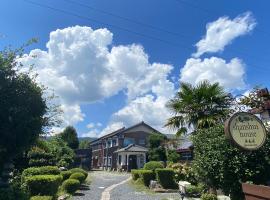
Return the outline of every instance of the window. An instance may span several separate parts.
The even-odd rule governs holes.
[[[124,147],[125,147],[131,144],[135,144],[135,139],[133,138],[125,138],[124,141]]]
[[[111,166],[112,162],[112,157],[108,157],[108,166]]]
[[[192,160],[192,152],[182,152],[181,155],[181,160]]]
[[[120,166],[122,157],[120,154],[118,157],[118,163]]]
[[[117,139],[113,139],[112,142],[112,146],[118,146],[118,144]]]
[[[139,142],[140,145],[145,145],[145,139],[140,139]]]
[[[107,164],[107,157],[104,157],[103,160],[103,166],[106,166]]]

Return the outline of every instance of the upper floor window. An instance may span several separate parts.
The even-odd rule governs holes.
[[[140,139],[139,142],[140,145],[145,145],[145,139]]]
[[[124,145],[125,147],[131,144],[135,144],[135,139],[133,138],[124,138]]]

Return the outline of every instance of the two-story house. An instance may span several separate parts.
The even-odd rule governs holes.
[[[147,150],[148,142],[148,138],[150,134],[155,133],[160,133],[155,129],[143,122],[140,123],[128,128],[125,127],[103,136],[95,140],[90,143],[90,147],[92,148],[92,168],[107,169],[118,169],[130,171],[132,169],[142,168],[147,160],[147,156],[148,148]]]

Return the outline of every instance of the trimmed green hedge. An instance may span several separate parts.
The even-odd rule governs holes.
[[[70,194],[72,194],[76,192],[76,190],[78,190],[80,186],[80,184],[79,180],[73,179],[68,179],[64,181],[62,185],[63,190]]]
[[[41,175],[58,175],[60,174],[60,170],[55,166],[44,166],[42,167],[31,167],[24,170],[22,174],[22,180],[24,183],[25,178],[30,176]]]
[[[145,163],[144,168],[146,170],[151,170],[155,172],[156,169],[159,168],[164,168],[164,166],[161,162],[157,161],[152,161]]]
[[[202,185],[196,185],[198,186],[192,185],[190,185],[186,187],[186,194],[191,197],[198,197],[202,195],[200,194],[202,194],[204,190],[204,186]]]
[[[139,170],[139,175],[141,180],[143,181],[144,185],[148,187],[150,185],[150,181],[153,180],[155,180],[155,175],[153,171],[151,170]]]
[[[217,195],[213,194],[204,193],[206,194],[202,194],[200,198],[202,199],[200,200],[218,200]]]
[[[32,176],[26,177],[25,182],[26,185],[28,190],[31,195],[31,196],[36,195],[47,195],[54,196],[57,192],[60,185],[62,181],[62,176],[60,175],[34,175],[36,176]]]
[[[84,174],[85,178],[86,179],[88,175],[88,172],[80,168],[75,168],[68,170],[71,171],[73,173],[77,173],[78,172]]]
[[[132,179],[135,181],[140,178],[140,171],[142,170],[134,169],[132,171],[131,169]]]
[[[53,200],[53,197],[51,196],[33,196],[29,199],[32,200]]]
[[[69,179],[69,178],[72,174],[72,172],[70,171],[61,171],[60,175],[61,174],[63,178],[63,180],[65,180]]]
[[[70,177],[70,179],[75,179],[79,181],[81,183],[83,183],[85,179],[85,175],[83,173],[77,172],[75,173],[73,173]]]
[[[163,188],[168,189],[174,189],[178,188],[178,187],[174,180],[174,171],[171,169],[157,169],[155,170],[156,172],[156,177],[158,181],[161,185]]]

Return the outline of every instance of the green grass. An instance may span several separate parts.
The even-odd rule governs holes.
[[[155,192],[151,190],[143,184],[142,180],[141,179],[137,179],[136,181],[133,180],[129,181],[129,185],[130,185],[138,192],[144,192],[151,195],[152,193],[152,195],[156,193]]]

